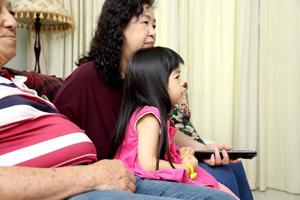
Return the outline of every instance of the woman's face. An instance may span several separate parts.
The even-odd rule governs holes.
[[[153,47],[155,44],[156,34],[155,30],[156,22],[154,15],[153,8],[148,6],[149,5],[144,5],[143,13],[138,17],[133,17],[130,21],[128,25],[126,27],[123,34],[124,36],[122,48],[122,54],[124,58],[128,61],[133,55],[136,51],[142,48],[146,48]]]
[[[16,22],[14,18],[10,13],[8,10],[7,6],[7,2],[4,0],[0,0],[0,67],[1,67],[13,58],[16,54]]]

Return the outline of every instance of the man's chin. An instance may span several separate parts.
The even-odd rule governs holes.
[[[6,54],[1,54],[1,51],[0,54],[0,67],[1,67],[6,64],[13,59],[16,55],[16,51],[14,50],[15,51],[9,51],[4,53]]]

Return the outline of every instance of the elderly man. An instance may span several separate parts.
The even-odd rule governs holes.
[[[0,193],[1,199],[63,199],[67,198],[76,199],[133,199],[138,200],[143,199],[147,200],[196,199],[233,199],[229,195],[209,188],[199,187],[164,181],[152,181],[140,183],[132,174],[128,172],[120,161],[114,160],[106,160],[96,161],[96,152],[93,144],[83,131],[58,112],[54,105],[37,96],[35,91],[27,88],[24,84],[24,77],[13,77],[5,70],[1,70],[2,66],[12,59],[16,53],[16,22],[8,8],[8,1],[0,0]]]

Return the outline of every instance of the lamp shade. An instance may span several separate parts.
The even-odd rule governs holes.
[[[12,8],[15,13],[16,20],[19,22],[22,27],[25,24],[33,24],[36,18],[39,18],[43,28],[44,29],[66,29],[72,27],[72,21],[70,16],[67,11],[63,6],[58,0],[16,0]]]

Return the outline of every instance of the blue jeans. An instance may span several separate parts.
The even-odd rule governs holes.
[[[253,198],[247,179],[242,163],[238,163],[236,164],[232,163],[227,165],[217,166],[210,166],[202,162],[200,162],[200,166],[216,178],[218,181],[226,186],[242,200],[253,200]]]
[[[218,200],[216,199],[225,200],[232,200],[235,198],[230,195],[223,192],[205,187],[196,186],[180,183],[165,181],[143,179],[136,177],[137,181],[136,184],[137,186],[136,193],[131,193],[114,190],[92,191],[80,194],[73,197],[68,200],[72,200],[118,200],[120,199],[125,200]]]

